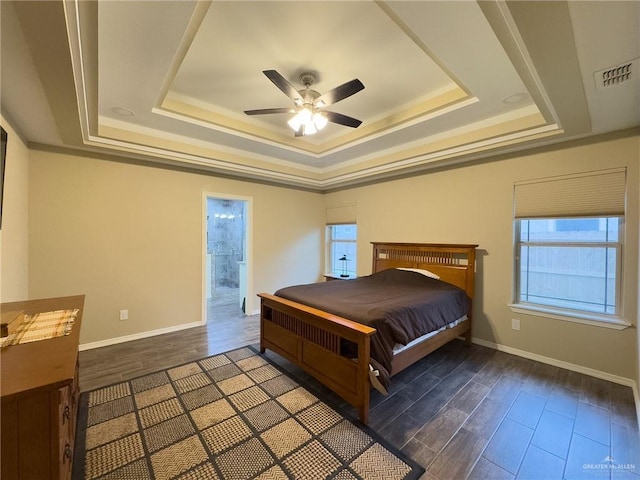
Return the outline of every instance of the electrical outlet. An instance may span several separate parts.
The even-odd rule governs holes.
[[[120,310],[119,313],[119,320],[123,321],[124,320],[128,320],[128,310]]]
[[[520,320],[518,319],[512,319],[512,329],[516,331],[520,331]]]

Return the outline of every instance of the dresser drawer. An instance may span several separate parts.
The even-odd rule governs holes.
[[[2,404],[0,411],[1,443],[0,478],[14,480],[69,480],[71,476],[78,401],[78,355],[79,333],[85,296],[74,296],[18,302],[5,303],[1,305],[3,311],[19,310],[30,314],[60,310],[75,309],[80,310],[71,331],[62,336],[14,345],[1,349],[0,354],[2,373],[0,377]]]

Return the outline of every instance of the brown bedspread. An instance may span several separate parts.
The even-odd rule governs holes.
[[[380,370],[380,382],[388,388],[394,344],[405,345],[416,338],[439,329],[467,314],[470,306],[470,300],[465,291],[453,285],[427,277],[419,273],[395,269],[389,269],[367,276],[345,281],[333,281],[288,287],[278,290],[275,295],[291,300],[376,328],[377,332],[371,339],[371,357],[374,368]]]

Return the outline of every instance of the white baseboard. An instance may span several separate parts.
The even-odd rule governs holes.
[[[472,343],[496,350],[537,361],[598,378],[622,385],[631,387],[634,395],[638,425],[640,425],[640,397],[639,386],[635,380],[615,375],[575,364],[536,354],[522,350],[488,341],[474,337],[472,337]]]
[[[479,345],[501,351],[518,356],[526,358],[573,371],[619,384],[637,389],[636,382],[632,379],[627,378],[604,372],[579,365],[563,361],[522,350],[473,337],[471,342]]]
[[[474,337],[472,337],[472,343],[496,350],[537,361],[598,378],[622,385],[631,387],[634,395],[638,425],[640,425],[640,397],[639,386],[635,380],[615,375],[575,364],[536,354],[522,350],[488,341]]]
[[[472,342],[478,345],[537,361],[598,378],[622,385],[631,387],[633,391],[638,419],[638,423],[640,426],[640,394],[637,383],[632,379],[619,376],[575,364],[536,354],[522,350],[473,337]],[[79,351],[83,351],[126,342],[130,341],[201,326],[201,321],[185,324],[119,337],[79,345]],[[259,309],[251,314],[260,314]]]
[[[201,322],[192,322],[194,323],[183,324],[175,326],[149,331],[118,337],[108,339],[79,345],[79,351],[83,351],[126,342],[154,336],[178,331],[203,325]]]

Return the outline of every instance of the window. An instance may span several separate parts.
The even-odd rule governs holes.
[[[629,324],[623,321],[623,296],[622,276],[626,187],[626,168],[619,168],[517,182],[514,186],[515,273],[513,310],[531,314],[617,328],[625,328]]]
[[[619,217],[602,217],[598,218],[532,219],[516,220],[516,303],[539,305],[583,313],[616,316],[620,314],[620,290],[623,220]]]
[[[339,276],[356,276],[357,242],[357,224],[341,224],[337,225],[327,225],[327,272],[332,275]]]

